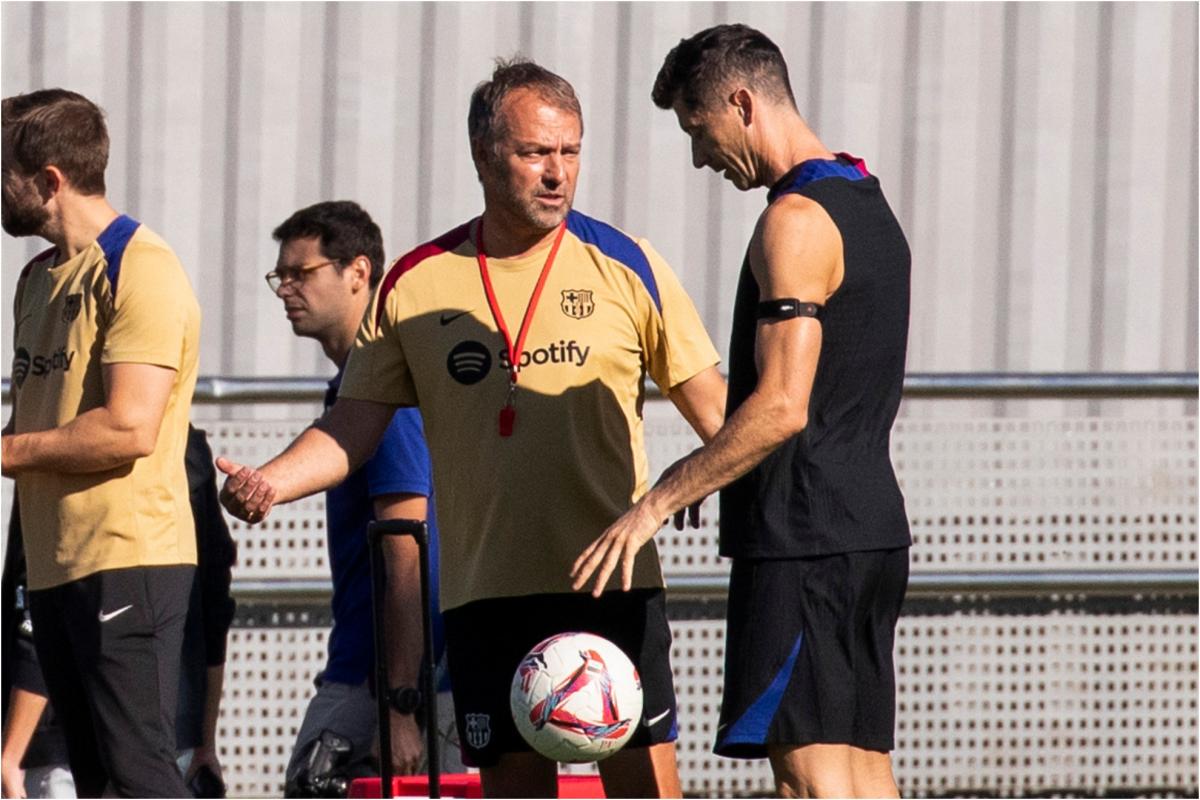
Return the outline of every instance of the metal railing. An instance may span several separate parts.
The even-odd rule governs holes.
[[[1198,373],[909,373],[904,380],[904,397],[914,399],[1101,399],[1105,398],[1196,399],[1200,386]],[[1032,597],[1067,595],[1127,596],[1160,593],[1200,594],[1197,572],[1188,570],[1128,571],[1114,570],[1051,571],[994,571],[911,574],[909,584],[909,596],[943,597],[974,594]],[[198,380],[193,402],[204,404],[294,403],[323,401],[328,382],[319,378],[249,378],[203,377]],[[300,604],[328,602],[331,586],[327,580],[234,580],[233,591],[240,601]],[[726,595],[729,578],[719,575],[688,575],[669,578],[669,591],[673,599],[706,600]],[[10,381],[3,378],[0,400],[9,401]]]
[[[1180,373],[909,373],[905,378],[903,391],[905,398],[920,399],[1100,399],[1105,398],[1196,399],[1200,390],[1200,374]],[[192,400],[198,404],[279,403],[322,402],[328,385],[326,379],[283,377],[248,378],[232,377],[200,377]],[[0,402],[10,402],[11,381],[6,377],[0,384]],[[658,392],[652,382],[648,387],[653,394]]]
[[[1030,572],[1005,571],[930,573],[914,572],[909,576],[907,597],[938,598],[971,595],[986,595],[990,597],[1117,596],[1121,597],[1158,594],[1200,594],[1200,581],[1195,570],[1122,571],[1118,570],[1059,570]],[[243,602],[271,602],[302,605],[328,602],[332,584],[326,580],[260,579],[233,582],[233,593]],[[723,575],[678,575],[667,577],[668,592],[673,600],[700,601],[718,599],[728,594],[729,578]]]

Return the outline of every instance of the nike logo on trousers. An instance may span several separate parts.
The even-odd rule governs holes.
[[[109,621],[132,608],[132,604],[130,604],[111,612],[105,613],[102,609],[99,613],[99,622],[104,623]]]

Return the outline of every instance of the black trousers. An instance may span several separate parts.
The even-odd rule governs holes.
[[[62,726],[77,793],[80,798],[99,797],[107,790],[119,797],[190,797],[176,763],[175,721],[183,631],[195,568],[187,564],[106,570],[50,589],[29,592],[34,639],[50,698]]]

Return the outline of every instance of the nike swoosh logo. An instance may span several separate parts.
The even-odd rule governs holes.
[[[668,709],[648,720],[643,714],[643,724],[647,727],[651,727],[655,724],[663,719],[670,714],[670,709]]]
[[[101,611],[99,613],[99,622],[104,623],[109,621],[132,608],[132,604],[130,604],[108,613]]]
[[[472,312],[468,310],[452,314],[443,313],[440,318],[440,323],[442,326],[446,326],[459,318]]]

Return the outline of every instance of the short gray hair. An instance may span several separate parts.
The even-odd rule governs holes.
[[[580,103],[571,84],[558,75],[519,55],[507,60],[498,58],[490,80],[480,83],[472,94],[468,117],[468,131],[471,144],[481,143],[494,152],[494,144],[504,133],[502,116],[500,112],[504,99],[512,92],[521,89],[531,90],[548,103],[560,109],[574,113],[579,119],[582,134],[583,120]]]

